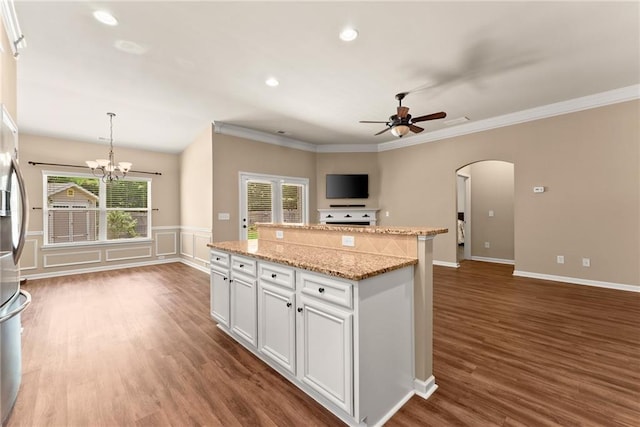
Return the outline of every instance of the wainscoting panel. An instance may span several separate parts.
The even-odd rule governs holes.
[[[89,250],[91,251],[73,252],[61,252],[45,254],[43,258],[44,260],[44,267],[47,268],[67,266],[72,266],[82,264],[100,263],[102,259],[101,250]]]
[[[152,250],[151,246],[145,246],[143,247],[133,247],[127,248],[107,249],[106,252],[106,261],[117,261],[134,259],[145,258],[150,258],[152,255]]]
[[[30,270],[38,268],[38,253],[39,239],[26,239],[24,247],[20,261],[20,270]]]
[[[180,239],[181,255],[191,258],[194,258],[194,232],[181,232],[180,236],[182,237]]]
[[[173,232],[157,232],[155,235],[155,246],[156,256],[162,256],[173,255],[177,254],[177,234],[174,230]]]
[[[211,240],[209,235],[196,234],[194,237],[194,259],[205,263],[209,262],[210,249],[207,245]]]

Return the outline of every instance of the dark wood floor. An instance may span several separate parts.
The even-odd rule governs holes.
[[[209,317],[208,275],[178,263],[159,266],[31,281],[26,286],[34,301],[23,316],[23,384],[8,426],[190,425],[263,426],[340,425],[336,418],[216,328]],[[512,267],[467,261],[458,269],[434,267],[434,371],[439,388],[428,401],[414,396],[387,424],[391,426],[501,425],[506,426],[576,425],[595,426],[640,426],[640,294],[511,277]]]

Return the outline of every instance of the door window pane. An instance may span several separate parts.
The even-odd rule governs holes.
[[[257,238],[257,231],[255,225],[256,222],[269,223],[273,222],[272,206],[273,207],[272,201],[273,197],[272,184],[263,182],[247,181],[247,204],[248,210],[247,225],[248,239]]]
[[[302,185],[290,184],[283,184],[282,187],[282,223],[293,223],[302,224],[304,215],[303,207],[304,205],[304,193]]]

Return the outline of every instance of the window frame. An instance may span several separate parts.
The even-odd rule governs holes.
[[[95,246],[116,244],[148,242],[152,242],[152,178],[140,177],[128,177],[130,181],[143,181],[147,182],[147,208],[107,208],[106,198],[107,196],[107,184],[97,177],[89,173],[75,173],[46,170],[42,172],[42,181],[43,243],[42,248],[55,248],[77,246]],[[99,186],[99,208],[87,208],[87,211],[96,211],[96,217],[99,217],[98,224],[98,239],[96,240],[69,242],[49,243],[49,215],[50,209],[48,205],[48,176],[66,177],[71,178],[90,178],[98,180]],[[107,240],[107,215],[109,211],[147,211],[147,237],[120,238]],[[71,211],[76,209],[69,208]]]
[[[247,211],[245,190],[247,181],[269,183],[272,185],[272,223],[282,223],[284,219],[282,205],[282,185],[298,185],[302,187],[302,191],[304,202],[302,205],[303,213],[303,223],[286,223],[293,225],[304,225],[309,223],[309,178],[274,175],[245,172],[239,172],[239,200],[240,204],[239,211],[239,232],[240,240],[247,240],[246,229],[243,228],[243,216]]]

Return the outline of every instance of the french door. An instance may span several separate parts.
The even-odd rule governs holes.
[[[280,223],[303,224],[308,223],[308,178],[302,178],[255,174],[240,172],[240,239],[257,238],[256,223]]]

